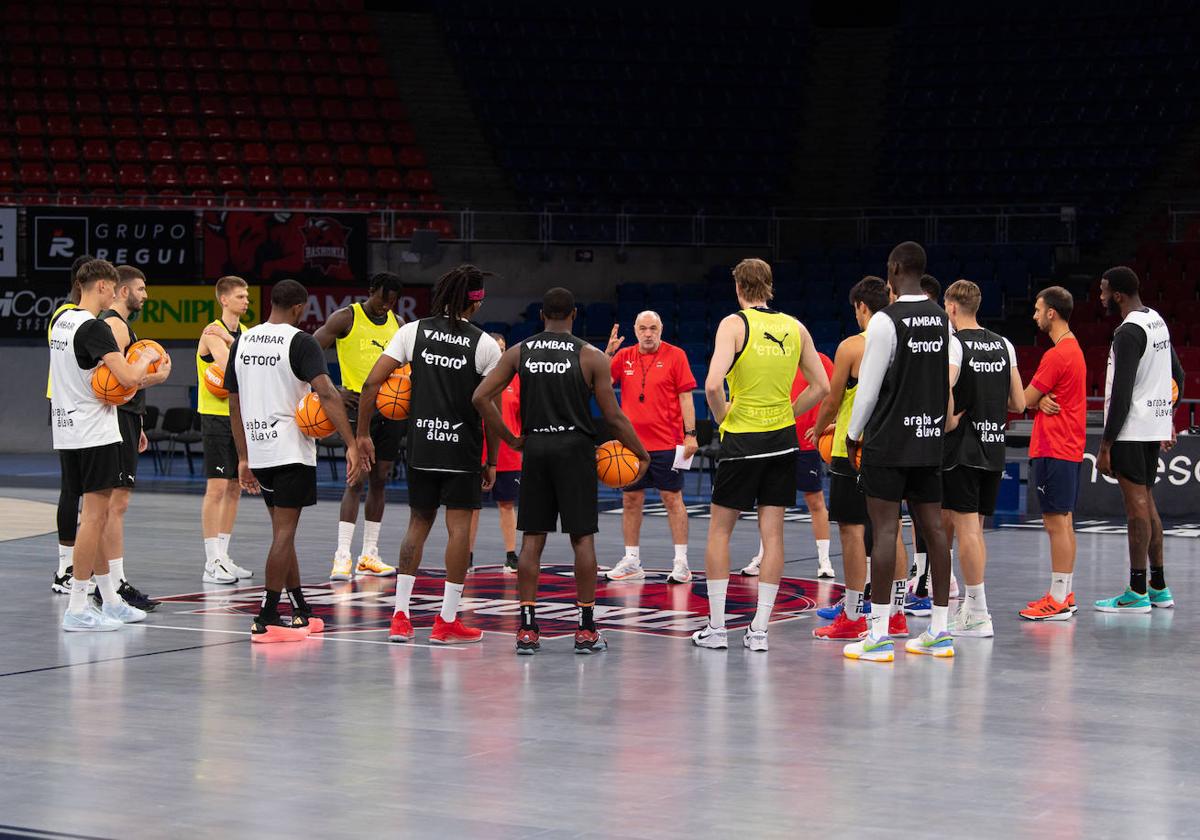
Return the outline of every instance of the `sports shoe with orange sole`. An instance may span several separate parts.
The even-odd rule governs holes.
[[[1041,599],[1029,603],[1026,609],[1019,611],[1020,617],[1034,621],[1065,621],[1071,619],[1073,615],[1068,602],[1060,602],[1055,600],[1050,593],[1046,593]]]
[[[435,619],[430,641],[431,643],[449,645],[474,643],[482,640],[482,631],[476,628],[467,627],[459,617],[452,622],[445,622],[439,614]]]
[[[903,612],[898,612],[891,615],[889,622],[889,636],[894,637],[906,637],[910,636],[905,615]]]
[[[825,640],[855,640],[863,637],[867,631],[867,622],[864,616],[856,621],[847,619],[844,612],[841,612],[831,624],[816,628],[811,632],[814,638]]]
[[[1072,613],[1077,613],[1077,607],[1075,598],[1075,594],[1072,592],[1067,595],[1066,603]],[[1028,602],[1027,606],[1031,607],[1040,602],[1043,599],[1036,599],[1038,600]],[[1042,598],[1046,598],[1045,594]]]
[[[414,633],[412,624],[407,615],[402,612],[398,612],[393,615],[390,625],[388,639],[392,642],[409,642],[413,637]]]
[[[305,628],[310,635],[323,633],[324,629],[323,619],[311,615],[306,613],[294,613],[291,620],[291,626],[295,628]]]
[[[383,562],[377,555],[363,553],[358,559],[355,569],[355,575],[369,576],[388,577],[396,575],[396,568]]]
[[[251,643],[271,643],[296,642],[306,640],[309,634],[308,629],[294,627],[288,624],[264,621],[256,617],[252,625],[251,636]]]

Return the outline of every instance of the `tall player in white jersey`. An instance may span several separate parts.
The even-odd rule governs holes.
[[[146,351],[136,365],[129,364],[119,349],[110,327],[96,316],[112,305],[119,276],[113,264],[103,260],[93,260],[82,267],[77,275],[82,295],[78,308],[63,310],[53,321],[50,332],[51,417],[54,448],[59,452],[63,486],[83,498],[83,510],[76,541],[69,604],[61,625],[65,631],[108,631],[145,619],[146,613],[127,604],[117,592],[117,583],[110,577],[105,536],[112,491],[121,483],[121,437],[116,406],[99,400],[92,389],[92,376],[102,363],[126,389],[144,386],[149,366],[159,358],[155,351]],[[104,607],[99,611],[87,602],[87,588],[94,573]]]
[[[1123,321],[1114,333],[1107,367],[1105,397],[1105,424],[1096,467],[1104,475],[1117,478],[1128,520],[1128,544],[1130,559],[1130,582],[1125,591],[1115,597],[1094,602],[1097,610],[1116,613],[1150,613],[1153,607],[1168,608],[1175,603],[1163,575],[1163,532],[1152,491],[1157,478],[1159,453],[1175,446],[1171,378],[1182,383],[1183,370],[1173,349],[1168,328],[1160,314],[1142,304],[1138,276],[1128,267],[1121,266],[1106,270],[1100,282],[1100,300],[1111,314],[1119,314]]]
[[[316,504],[316,441],[301,431],[295,417],[297,404],[311,391],[316,392],[326,413],[344,440],[352,440],[352,431],[340,397],[328,374],[323,351],[314,338],[297,327],[308,300],[308,290],[295,280],[284,280],[274,286],[271,293],[272,310],[268,321],[239,334],[230,348],[224,383],[228,389],[231,430],[238,457],[238,477],[241,488],[251,493],[262,493],[270,513],[273,536],[266,562],[264,599],[250,631],[252,642],[296,642],[323,630],[323,621],[314,617],[302,594],[295,538],[302,508]],[[346,448],[347,484],[356,484],[362,470],[355,446]],[[291,601],[292,615],[288,622],[281,618],[277,609],[285,588]]]

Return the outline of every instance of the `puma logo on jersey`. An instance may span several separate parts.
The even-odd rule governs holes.
[[[914,316],[906,317],[901,319],[904,324],[909,327],[934,326],[943,326],[945,325],[941,317],[932,315],[927,316]]]
[[[214,470],[220,474],[224,474],[225,470],[225,466],[216,466]]]
[[[471,342],[470,336],[464,335],[458,335],[446,332],[427,329],[423,330],[426,339],[443,343],[453,344],[459,346],[466,347],[470,346]]]
[[[782,339],[777,338],[768,332],[764,331],[763,336],[766,340],[770,341],[778,345],[781,351],[786,352],[784,341],[788,338],[789,334],[786,332]]]
[[[383,344],[374,339],[370,339],[370,344],[378,348],[382,351],[382,350],[386,349]]]

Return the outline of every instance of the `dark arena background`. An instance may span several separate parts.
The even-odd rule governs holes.
[[[1200,14],[1191,2],[829,3],[242,0],[44,0],[0,9],[0,629],[1,838],[334,837],[626,838],[960,834],[972,837],[1197,837],[1196,653],[1188,653],[1200,580]],[[409,601],[412,639],[391,642],[401,540],[410,524],[410,433],[385,477],[377,553],[359,551],[367,521],[355,526],[346,575],[337,575],[347,442],[335,433],[317,440],[317,503],[302,516],[295,538],[303,598],[325,629],[293,644],[252,644],[273,530],[268,508],[247,493],[229,524],[208,509],[236,476],[211,472],[211,405],[197,342],[224,311],[214,284],[227,275],[245,280],[244,329],[272,318],[272,290],[291,279],[308,290],[297,326],[321,339],[369,315],[372,278],[388,272],[394,325],[432,317],[438,280],[464,262],[490,273],[474,324],[512,347],[542,331],[542,294],[565,286],[577,300],[572,332],[602,351],[621,338],[614,385],[644,444],[638,401],[693,416],[697,452],[688,469],[661,468],[682,490],[647,489],[640,534],[628,535],[637,496],[600,484],[595,626],[610,647],[600,656],[576,656],[576,567],[567,535],[550,533],[540,563],[537,656],[513,654],[523,611],[510,546],[512,504],[485,494],[457,615],[483,640],[455,647],[438,636],[451,540],[439,510]],[[1050,547],[1030,448],[1040,404],[1010,413],[995,512],[984,519],[990,637],[955,634],[953,659],[906,655],[903,644],[934,625],[928,605],[910,610],[892,662],[854,661],[812,631],[830,622],[817,611],[851,601],[838,525],[828,534],[829,469],[783,513],[783,575],[769,619],[770,652],[744,648],[765,583],[740,571],[759,552],[758,513],[746,510],[729,540],[728,651],[692,644],[709,624],[708,530],[723,436],[705,391],[719,323],[740,309],[732,268],[749,257],[770,265],[774,310],[795,317],[830,361],[860,327],[849,294],[866,275],[889,279],[893,247],[916,241],[942,291],[963,278],[979,288],[978,323],[1008,339],[1023,388],[1061,337],[1034,321],[1042,290],[1062,286],[1074,300],[1068,326],[1083,355],[1082,460],[1072,459],[1075,611],[1042,622],[1018,614],[1053,588]],[[142,271],[147,298],[128,327],[170,354],[170,376],[145,389],[145,437],[123,527],[122,577],[157,604],[147,618],[109,633],[63,632],[73,557],[106,551],[76,519],[52,436],[48,341],[83,254]],[[1103,275],[1120,265],[1136,274],[1141,304],[1160,315],[1179,363],[1172,426],[1148,491],[1163,521],[1160,549],[1101,463],[1110,354],[1121,318],[1101,299]],[[656,312],[661,348],[677,348],[674,389],[655,403],[639,344],[644,311]],[[332,385],[354,391],[353,353],[347,331],[326,352]],[[968,582],[956,541],[950,616],[968,609]],[[906,512],[900,533],[908,562],[926,564]],[[1097,610],[1128,585],[1146,609]],[[597,445],[618,436],[593,398]]]

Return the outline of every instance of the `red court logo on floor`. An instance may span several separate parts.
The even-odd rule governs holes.
[[[686,584],[667,583],[665,571],[648,571],[644,581],[614,582],[601,578],[597,584],[595,618],[599,628],[683,638],[708,623],[708,601],[702,576]],[[305,597],[330,632],[371,631],[387,628],[393,613],[395,578],[359,578],[352,582],[330,582],[304,587]],[[520,619],[515,575],[504,573],[500,566],[476,567],[468,576],[459,614],[467,624],[487,631],[515,633]],[[537,618],[544,638],[573,634],[578,620],[572,566],[543,566],[540,579]],[[772,624],[792,620],[843,597],[842,585],[797,578],[783,578],[772,615]],[[208,591],[162,598],[167,603],[199,604],[198,614],[255,614],[262,596],[262,588],[213,589]],[[726,604],[726,622],[731,629],[747,626],[756,611],[758,578],[731,575]],[[441,604],[444,572],[419,573],[409,613],[418,628],[431,626]]]

